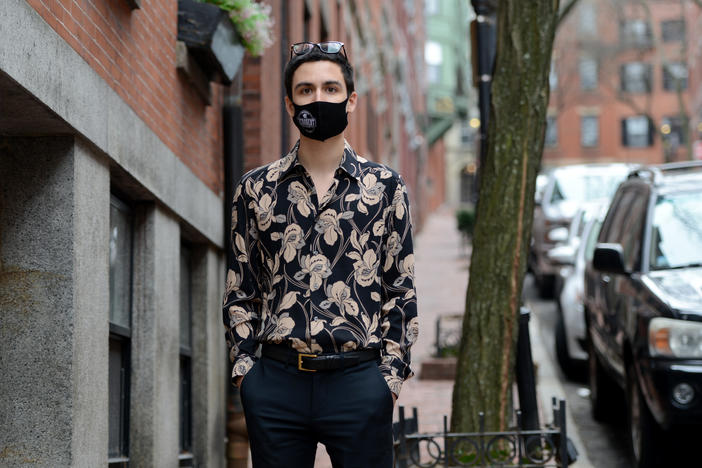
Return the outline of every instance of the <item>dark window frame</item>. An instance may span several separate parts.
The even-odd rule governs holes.
[[[646,148],[652,146],[654,142],[655,129],[653,123],[650,118],[646,116],[638,115],[633,116],[625,117],[621,119],[621,136],[622,146],[632,148]],[[647,143],[644,145],[632,145],[629,139],[629,135],[627,129],[627,121],[632,118],[636,118],[637,117],[644,117],[648,120],[647,135]]]
[[[635,61],[624,63],[620,65],[620,90],[627,93],[651,93],[653,88],[653,71],[652,66],[650,63]],[[644,72],[643,74],[642,81],[644,89],[632,89],[632,83],[627,78],[627,68],[633,65],[639,65],[637,64],[643,65]]]
[[[188,319],[188,334],[187,343],[183,342],[181,334],[179,334],[179,441],[179,466],[186,467],[194,466],[193,441],[193,432],[192,361],[192,306],[193,302],[192,297],[193,290],[192,286],[193,246],[182,240],[181,245],[180,263],[181,267],[180,277],[181,283],[180,299],[179,304],[183,307],[183,286],[184,277],[186,281],[187,311],[185,315]],[[182,269],[184,259],[187,266],[187,273],[184,275]],[[182,308],[180,314],[181,320],[179,326],[184,327]]]
[[[664,90],[673,92],[677,92],[676,79],[673,75],[669,70],[669,66],[677,66],[679,65],[685,67],[686,77],[680,80],[681,84],[680,90],[682,91],[687,90],[688,86],[689,75],[689,71],[686,63],[682,62],[671,62],[668,64],[664,64],[662,67],[662,82]]]
[[[600,143],[600,122],[599,115],[580,115],[580,143],[582,148],[595,148],[599,147]],[[587,143],[584,139],[583,124],[586,119],[595,119],[596,123],[596,138],[593,144],[585,144]]]
[[[671,42],[679,42],[685,40],[686,32],[685,18],[679,18],[677,19],[670,19],[661,21],[661,38],[664,43]]]
[[[558,147],[559,138],[558,131],[558,120],[557,116],[553,115],[549,115],[546,120],[546,124],[544,132],[544,148],[554,148]],[[553,139],[548,137],[553,136]]]
[[[109,333],[110,347],[120,345],[120,423],[119,436],[120,453],[110,453],[108,445],[108,467],[128,468],[130,460],[129,456],[130,446],[130,424],[129,413],[131,397],[130,393],[131,373],[131,339],[134,269],[134,240],[135,234],[134,211],[133,207],[112,192],[109,205],[127,214],[130,240],[128,293],[129,327],[109,321]],[[108,401],[109,399],[109,387],[108,383]],[[108,406],[108,421],[110,416]]]

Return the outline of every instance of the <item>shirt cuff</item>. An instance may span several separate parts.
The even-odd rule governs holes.
[[[256,361],[256,358],[246,354],[239,354],[236,359],[233,365],[232,369],[231,380],[234,384],[235,379],[240,376],[244,376],[252,368]]]
[[[396,397],[399,397],[402,385],[405,379],[398,374],[398,366],[402,366],[399,368],[405,368],[406,364],[402,361],[391,356],[386,355],[382,357],[379,369],[392,393],[394,393]],[[414,374],[410,372],[408,379]]]

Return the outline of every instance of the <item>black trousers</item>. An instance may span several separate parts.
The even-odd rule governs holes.
[[[263,356],[245,376],[241,385],[241,396],[248,430],[254,468],[313,468],[317,442],[324,444],[335,468],[391,468],[393,463],[392,416],[393,410],[392,395],[375,361],[369,361],[347,369],[313,372],[299,371],[294,363],[286,364]]]

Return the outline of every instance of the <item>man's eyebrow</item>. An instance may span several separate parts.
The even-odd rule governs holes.
[[[310,82],[301,82],[297,84],[296,84],[294,88],[295,89],[302,88],[300,87],[314,86],[314,83]],[[341,86],[341,82],[337,80],[331,80],[327,81],[325,81],[322,86],[334,85]]]

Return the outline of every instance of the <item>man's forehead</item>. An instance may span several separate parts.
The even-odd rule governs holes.
[[[343,73],[339,64],[325,60],[319,61],[307,62],[300,65],[294,72],[292,82],[293,86],[302,81],[317,83],[323,83],[331,81],[336,81],[344,83]]]

